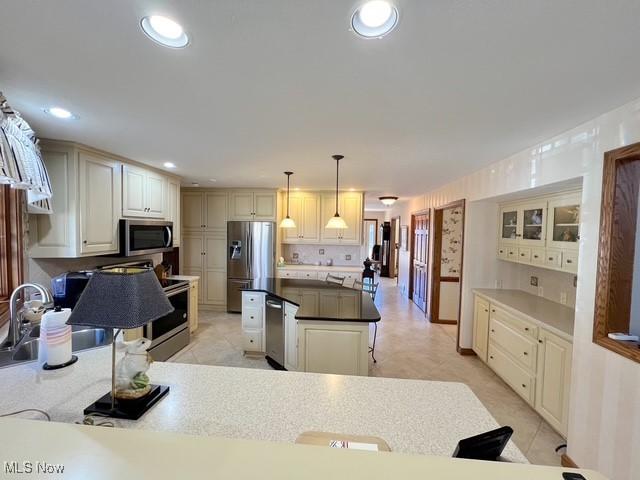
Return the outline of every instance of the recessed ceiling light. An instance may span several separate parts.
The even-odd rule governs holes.
[[[352,26],[355,32],[364,37],[369,38],[379,38],[387,34],[396,26],[398,18],[398,11],[392,4],[384,0],[371,0],[361,5],[354,13],[352,17]]]
[[[183,48],[188,45],[189,39],[182,26],[176,22],[166,17],[154,15],[142,18],[140,25],[146,35],[156,42],[164,46],[172,48]]]
[[[166,168],[171,169],[175,169],[176,167],[176,165],[174,163],[170,162],[164,162],[163,166]]]
[[[44,109],[45,113],[46,113],[60,119],[73,119],[77,118],[73,113],[61,107],[54,106]]]

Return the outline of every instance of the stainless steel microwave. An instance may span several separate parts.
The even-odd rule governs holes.
[[[171,251],[173,248],[173,222],[146,220],[139,220],[121,219],[119,223],[120,237],[120,255],[125,257]]]

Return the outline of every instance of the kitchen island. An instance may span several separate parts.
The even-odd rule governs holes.
[[[243,291],[242,308],[242,325],[245,341],[245,351],[251,353],[266,353],[268,359],[273,366],[305,372],[368,375],[369,325],[380,321],[380,315],[369,293],[336,284],[317,280],[274,278],[261,278],[252,281]],[[273,320],[275,315],[282,315],[281,319]]]
[[[393,452],[451,457],[459,439],[497,428],[498,424],[469,388],[461,383],[333,375],[154,362],[148,372],[153,383],[170,386],[169,394],[137,421],[114,419],[115,425],[120,428],[169,432],[206,436],[291,443],[303,432],[318,431],[350,435],[373,435],[385,440]],[[72,423],[82,420],[84,408],[108,391],[111,385],[110,347],[77,353],[80,360],[73,365],[59,370],[43,371],[36,362],[0,369],[0,415],[28,408],[37,408],[48,412],[54,422]],[[512,462],[527,463],[526,459],[511,441],[503,454]],[[36,413],[24,413],[22,418],[43,418]]]

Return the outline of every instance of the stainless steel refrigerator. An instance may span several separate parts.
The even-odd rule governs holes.
[[[227,224],[227,312],[241,312],[242,297],[241,289],[248,287],[253,279],[269,277],[273,277],[275,268],[275,222],[255,222],[231,221]]]

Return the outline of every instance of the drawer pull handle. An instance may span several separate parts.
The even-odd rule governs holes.
[[[570,264],[571,262],[572,264],[572,260],[568,259],[567,258],[566,263]]]
[[[492,312],[494,313],[497,311],[494,309],[492,309]]]
[[[528,356],[528,352],[524,351],[526,352],[523,352],[525,356]]]
[[[524,329],[525,331],[529,331],[529,327],[525,327]]]
[[[495,330],[493,329],[490,330],[492,331],[490,332],[495,333]]]
[[[523,257],[526,255],[523,253],[519,254]]]
[[[534,259],[535,257],[536,259],[540,257],[538,255],[534,255]]]
[[[250,341],[250,343],[253,343],[254,342],[252,338]]]
[[[251,319],[254,319],[254,316],[250,316]]]
[[[548,257],[549,262],[550,261],[553,261],[555,259],[552,257]]]
[[[537,341],[541,344],[543,343],[543,340],[542,341],[541,339]]]
[[[494,359],[494,357],[492,356],[489,357],[490,359]]]
[[[523,389],[524,388],[527,388],[526,384],[522,384]]]
[[[490,311],[488,309],[484,309],[485,313],[486,312]]]

